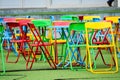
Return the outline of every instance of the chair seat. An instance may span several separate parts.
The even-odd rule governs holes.
[[[9,42],[31,42],[33,40],[12,40]]]
[[[42,43],[38,43],[40,44],[34,43],[36,44],[32,44],[30,45],[34,47],[39,46],[51,46],[53,44],[46,42]]]
[[[66,40],[55,40],[57,41],[53,40],[52,39],[51,43],[55,43],[56,42],[58,44],[66,43]]]
[[[98,48],[109,47],[114,47],[114,45],[110,44],[112,45],[95,45],[89,46],[88,44],[88,47],[93,48]]]

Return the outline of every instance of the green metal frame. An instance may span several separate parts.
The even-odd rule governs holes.
[[[85,23],[83,22],[77,22],[75,23],[71,23],[69,26],[69,35],[67,41],[67,51],[65,55],[64,56],[64,64],[66,64],[62,67],[66,68],[70,66],[70,69],[73,70],[77,70],[83,68],[81,69],[85,68],[85,57],[86,53],[83,54],[81,51],[83,47],[84,48],[86,49],[85,36],[84,38],[85,30]],[[67,58],[68,56],[68,60]]]

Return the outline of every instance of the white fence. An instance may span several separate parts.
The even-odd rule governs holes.
[[[0,8],[4,8],[2,9],[7,8],[72,8],[87,7],[107,7],[108,6],[106,2],[108,1],[106,0],[0,0]],[[117,1],[120,2],[120,0]],[[120,4],[119,5],[120,7]]]

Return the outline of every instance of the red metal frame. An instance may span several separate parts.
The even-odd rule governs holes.
[[[8,58],[10,54],[10,50],[9,48],[8,53],[6,57],[6,61],[12,63],[17,63],[20,57],[20,55],[21,53],[24,58],[26,62],[26,69],[31,69],[33,64],[35,61],[35,56],[34,52],[33,52],[31,47],[29,43],[30,42],[32,41],[30,39],[29,41],[26,37],[26,32],[25,34],[22,28],[23,25],[26,26],[27,26],[27,21],[25,25],[25,23],[21,24],[23,23],[15,22],[6,22],[7,26],[9,26],[9,28],[11,32],[13,37],[11,41],[9,42],[13,43],[17,43],[19,47],[18,51],[18,55],[16,61],[13,62],[8,60]],[[13,29],[16,27],[18,27],[19,31],[20,29],[20,35],[21,33],[20,38],[19,40],[15,38],[15,35],[12,30]],[[28,44],[29,49],[30,53],[28,54],[24,47],[25,42],[27,44]],[[31,55],[33,55],[32,59],[31,56]],[[27,57],[26,55],[27,53]]]
[[[39,48],[40,48],[42,52],[43,52],[45,56],[47,61],[51,67],[51,68],[56,69],[57,68],[56,65],[53,60],[50,54],[50,53],[46,47],[49,46],[50,46],[54,45],[48,42],[43,42],[42,38],[41,37],[41,36],[38,31],[34,25],[35,24],[29,23],[28,22],[29,27],[35,38],[35,39],[33,43],[34,44],[31,44],[32,47],[36,47],[35,55],[37,51],[38,52],[39,52],[38,49]],[[36,43],[37,43],[37,44],[36,45]]]
[[[96,39],[97,31],[95,32],[92,39],[92,43],[95,44],[109,44],[109,42],[107,38],[108,37],[106,37],[109,32],[109,29],[106,31],[101,30],[102,35],[104,35],[104,39],[101,41],[100,41]],[[112,64],[108,64],[106,63],[101,51],[103,49],[99,48],[98,47],[98,51],[95,57],[95,61],[96,60],[99,54],[100,54],[104,64],[110,66]],[[110,52],[110,53],[114,63],[113,65],[115,66],[115,60],[112,54],[112,50],[110,49],[109,48]],[[95,39],[96,42],[94,42]],[[93,64],[94,64],[94,63],[93,62]]]

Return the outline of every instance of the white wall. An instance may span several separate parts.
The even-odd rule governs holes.
[[[65,7],[104,7],[108,6],[106,2],[108,1],[106,0],[52,0],[51,8],[52,7],[53,8],[62,7],[60,8]]]
[[[50,8],[51,7],[52,8],[56,8],[61,7],[59,8],[66,7],[78,7],[82,4],[81,1],[83,0],[52,0]]]
[[[120,7],[120,0],[118,0],[118,7]]]
[[[20,8],[22,4],[21,0],[0,0],[0,8]]]
[[[49,0],[23,0],[23,7],[28,8],[43,7],[47,7],[48,3],[47,1]]]
[[[108,1],[106,0],[0,0],[0,8],[70,8],[85,7],[107,7],[108,6],[106,2]],[[120,3],[120,0],[119,1]]]

